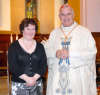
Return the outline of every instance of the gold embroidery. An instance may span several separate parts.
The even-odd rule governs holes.
[[[78,25],[77,25],[74,27],[73,28],[66,36],[65,31],[64,32],[61,26],[60,28],[61,30],[64,35],[65,39],[64,41],[65,43],[68,39],[68,37],[71,33]]]

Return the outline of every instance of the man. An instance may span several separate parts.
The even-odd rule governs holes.
[[[47,90],[47,94],[45,95],[97,95],[96,88],[96,78],[95,65],[96,51],[97,53],[95,42],[92,36],[90,31],[86,28],[82,26],[77,24],[74,20],[74,13],[72,7],[67,4],[65,4],[61,6],[60,10],[59,15],[61,22],[61,26],[58,28],[52,31],[48,40],[45,44],[44,44],[48,59],[48,77]]]

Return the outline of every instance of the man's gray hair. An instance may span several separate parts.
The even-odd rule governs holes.
[[[62,12],[60,11],[64,8],[70,8],[72,11],[73,16],[74,15],[74,11],[72,7],[68,4],[63,4],[60,8],[59,12]]]

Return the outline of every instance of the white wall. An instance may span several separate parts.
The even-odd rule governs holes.
[[[11,29],[11,23],[10,10],[10,0],[0,0],[0,31],[3,30],[5,30],[10,31]]]
[[[100,32],[100,0],[81,0],[81,18],[80,16],[81,20],[81,24],[82,24],[87,27],[93,32]]]
[[[87,0],[87,27],[91,29],[92,32],[100,32],[100,0]]]

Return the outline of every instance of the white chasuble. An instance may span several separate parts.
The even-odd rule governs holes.
[[[61,26],[61,28],[60,28],[58,28],[52,31],[48,40],[44,45],[46,52],[48,60],[48,74],[47,87],[47,91],[46,95],[97,95],[96,86],[96,78],[95,65],[96,51],[97,53],[95,42],[92,36],[90,31],[86,28],[80,25],[78,25],[74,21],[74,23],[73,25],[69,27],[65,27]],[[64,38],[65,38],[63,33],[62,33],[61,29],[62,27],[63,31],[64,31],[66,35],[73,29],[73,31],[68,36],[68,40],[69,38],[70,43],[68,46],[69,54],[69,58],[65,60],[60,60],[60,59],[56,58],[56,51],[59,49],[63,48],[62,41],[63,43]],[[61,63],[60,65],[60,61],[61,61]],[[69,65],[68,63],[69,60]],[[74,26],[76,26],[77,25],[77,27]],[[75,29],[72,28],[74,28],[75,27]]]

